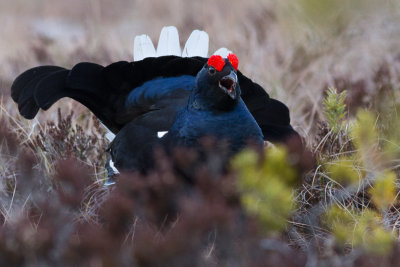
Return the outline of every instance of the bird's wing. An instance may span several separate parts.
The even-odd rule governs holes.
[[[294,135],[298,135],[296,131],[292,127],[290,123],[290,113],[288,107],[280,101],[269,97],[265,90],[258,84],[252,81],[241,73],[238,72],[239,83],[242,91],[242,99],[262,130],[264,136],[264,140],[273,142],[284,141]]]
[[[64,97],[70,97],[81,103],[91,110],[112,132],[116,133],[129,121],[140,115],[168,104],[163,97],[163,93],[168,93],[169,97],[183,98],[178,94],[172,94],[167,90],[157,90],[156,86],[160,84],[159,78],[177,77],[187,75],[194,76],[203,65],[203,61],[195,58],[184,58],[173,56],[166,56],[155,58],[149,58],[136,62],[119,61],[105,67],[97,64],[84,62],[76,65],[70,70],[55,66],[45,66],[29,69],[17,77],[11,88],[12,99],[18,104],[19,111],[25,118],[30,119],[35,117],[40,108],[46,110],[57,101]],[[154,86],[148,85],[148,90],[139,90],[135,95],[130,93],[144,84],[156,80]],[[135,104],[126,105],[128,96],[134,100]],[[175,83],[175,89],[179,89],[179,78]],[[185,91],[184,95],[186,99],[188,95]],[[170,105],[174,105],[172,98]]]

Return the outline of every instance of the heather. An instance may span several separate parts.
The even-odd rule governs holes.
[[[203,2],[163,1],[73,1],[55,3],[43,0],[30,1],[1,1],[0,84],[1,99],[0,122],[0,263],[11,266],[337,266],[396,266],[398,251],[399,135],[397,131],[399,96],[399,4],[394,1],[259,1],[207,1]],[[69,67],[84,60],[106,65],[117,60],[132,60],[133,36],[147,32],[155,43],[164,25],[175,25],[179,30],[183,44],[193,29],[201,28],[210,34],[210,52],[225,45],[240,57],[240,70],[265,88],[270,95],[286,103],[291,111],[292,125],[303,137],[303,143],[291,139],[284,145],[267,144],[264,151],[256,151],[249,147],[222,167],[217,163],[224,161],[223,145],[214,140],[204,140],[202,152],[179,149],[169,158],[161,151],[156,151],[156,169],[148,174],[121,174],[115,186],[104,187],[107,140],[101,124],[86,108],[68,98],[63,100],[30,122],[22,118],[10,97],[10,86],[14,78],[29,67],[52,64]]]

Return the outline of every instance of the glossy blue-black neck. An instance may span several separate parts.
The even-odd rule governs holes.
[[[236,71],[229,62],[227,59],[224,68],[220,71],[215,70],[212,66],[205,65],[197,75],[195,80],[195,84],[188,102],[188,107],[193,109],[200,110],[228,111],[234,109],[240,99],[241,91],[237,79]],[[233,81],[233,85],[228,88],[223,87],[224,80],[229,80]],[[229,81],[227,85],[231,85]],[[229,93],[228,89],[232,90]]]

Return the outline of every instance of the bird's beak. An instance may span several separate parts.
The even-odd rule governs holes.
[[[236,99],[237,95],[236,94],[237,74],[233,71],[231,71],[229,75],[223,77],[219,82],[219,87],[227,94],[233,99]]]

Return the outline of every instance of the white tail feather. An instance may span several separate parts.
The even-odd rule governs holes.
[[[170,55],[181,56],[181,50],[179,40],[179,36],[177,28],[173,26],[167,26],[169,27],[164,27],[161,32],[157,48],[157,56],[163,56]]]
[[[182,57],[192,57],[196,56],[203,57],[207,57],[208,53],[209,43],[209,37],[207,33],[203,31],[198,30],[194,30],[189,37],[187,41],[183,50]]]
[[[215,55],[219,55],[224,58],[227,58],[230,53],[231,53],[233,52],[224,47],[223,47],[219,49],[213,54]]]
[[[101,123],[105,129],[106,131],[106,135],[105,135],[106,137],[110,142],[113,141],[114,137],[115,139],[115,134],[108,129],[103,123]]]
[[[105,135],[107,139],[111,142],[112,142],[115,137],[115,134],[110,131],[107,129],[107,131],[106,135]]]
[[[142,35],[136,36],[134,42],[134,54],[133,52],[134,57],[134,61],[138,61],[148,57],[155,57],[156,55],[156,51],[152,42],[149,36],[144,34]]]

